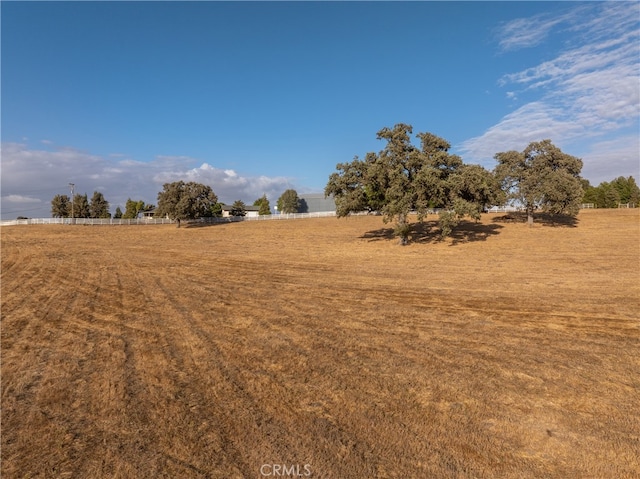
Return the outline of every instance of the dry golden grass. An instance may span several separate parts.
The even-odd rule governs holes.
[[[486,215],[480,224],[464,224],[452,238],[441,242],[428,227],[415,231],[413,244],[400,248],[379,217],[253,222],[177,229],[173,226],[19,226],[2,228],[2,477],[144,478],[261,478],[265,464],[301,465],[297,472],[317,478],[631,478],[640,476],[640,243],[639,210],[583,211],[575,225],[527,225]]]

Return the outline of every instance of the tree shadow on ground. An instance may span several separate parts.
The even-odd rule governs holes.
[[[452,239],[452,246],[461,243],[465,243],[481,241],[486,241],[489,237],[494,236],[499,234],[499,230],[504,227],[500,225],[476,223],[467,221],[462,223],[455,228],[453,230],[450,236]]]
[[[437,243],[451,238],[452,242],[451,245],[480,241],[484,241],[491,236],[497,235],[503,226],[495,224],[486,224],[464,221],[454,228],[450,235],[446,238],[442,238],[439,226],[437,220],[412,223],[409,235],[408,243]],[[394,228],[382,228],[377,230],[369,231],[359,238],[370,240],[368,241],[393,240],[400,241],[394,233]]]
[[[451,246],[459,244],[481,241],[485,241],[490,237],[499,234],[499,230],[503,228],[501,225],[476,223],[471,221],[463,221],[456,226],[446,238],[442,238],[441,232],[437,221],[432,221],[414,224],[412,228],[411,241],[418,243],[433,243],[442,241],[451,240]]]
[[[555,227],[567,227],[572,228],[577,227],[578,223],[577,217],[566,215],[543,213],[534,213],[534,224]],[[498,223],[527,223],[527,214],[524,212],[512,212],[507,214],[493,218],[491,222]]]
[[[367,239],[371,242],[372,241],[388,240],[392,240],[395,238],[394,229],[392,228],[381,228],[381,229],[369,231],[360,236],[361,239]]]
[[[238,219],[228,219],[219,219],[215,221],[210,221],[188,220],[182,220],[180,228],[197,228],[227,225],[231,223],[239,222],[244,220]]]

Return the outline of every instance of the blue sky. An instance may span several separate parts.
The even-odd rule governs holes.
[[[375,132],[401,122],[413,125],[414,133],[429,131],[447,139],[464,161],[493,168],[495,152],[525,148],[529,142],[549,138],[568,153],[584,159],[583,175],[594,184],[621,176],[640,177],[640,5],[636,2],[23,2],[1,2],[2,31],[1,62],[2,218],[50,216],[50,202],[53,195],[69,193],[68,183],[74,183],[79,193],[103,192],[113,211],[129,197],[155,204],[163,183],[183,179],[209,184],[223,202],[241,199],[250,204],[265,192],[273,204],[285,189],[294,188],[299,192],[321,192],[336,164],[384,147]]]

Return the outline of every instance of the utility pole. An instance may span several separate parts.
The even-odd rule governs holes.
[[[69,184],[71,191],[71,197],[72,209],[71,222],[73,225],[74,221],[74,183],[69,183]]]

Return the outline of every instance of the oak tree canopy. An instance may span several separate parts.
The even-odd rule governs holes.
[[[521,152],[511,151],[496,153],[495,158],[498,163],[494,171],[509,199],[514,200],[526,209],[529,225],[533,224],[534,211],[540,210],[554,214],[577,215],[584,194],[580,175],[583,164],[582,160],[563,152],[548,139],[537,142],[533,142]]]
[[[362,161],[357,157],[350,163],[337,164],[338,172],[331,174],[325,189],[325,196],[334,195],[338,217],[361,211],[379,211],[385,223],[395,221],[395,232],[402,244],[407,244],[411,228],[408,217],[411,212],[415,212],[419,221],[423,220],[432,208],[441,208],[439,222],[442,236],[448,235],[464,216],[479,219],[483,208],[499,203],[503,197],[498,183],[490,172],[478,165],[466,165],[459,156],[449,153],[450,145],[446,140],[431,133],[420,133],[416,135],[421,143],[420,149],[411,143],[412,126],[401,123],[391,128],[385,127],[377,133],[377,138],[387,143],[379,153],[369,152]]]
[[[165,183],[162,191],[158,193],[158,204],[154,215],[160,217],[167,215],[170,219],[175,219],[179,228],[181,220],[188,220],[212,216],[212,208],[217,202],[218,198],[209,186],[194,182],[177,181],[172,183]]]

